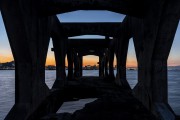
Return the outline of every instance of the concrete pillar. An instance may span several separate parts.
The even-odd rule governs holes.
[[[106,53],[105,60],[105,77],[108,77],[109,76],[108,71],[108,55],[107,54],[109,53]]]
[[[77,56],[78,53],[74,51],[73,55],[74,57],[74,78],[78,78],[80,75],[80,64],[78,54]]]
[[[118,46],[121,47],[117,49],[119,50],[116,52],[117,62],[117,70],[116,79],[116,83],[117,83],[121,86],[125,88],[130,89],[129,83],[128,83],[126,75],[126,61],[127,57],[128,43],[127,44],[123,44],[123,47],[122,45]],[[116,39],[120,41],[123,39]],[[128,39],[127,41],[129,41]]]
[[[114,48],[110,48],[109,51],[109,57],[108,55],[109,59],[109,79],[111,79],[113,81],[115,79],[114,72]],[[112,47],[113,47],[113,46],[112,45]]]
[[[104,57],[103,57],[101,65],[102,65],[101,69],[102,67],[102,71],[101,76],[104,77],[105,75],[105,61]]]
[[[79,67],[80,77],[82,77],[83,73],[83,57],[80,55],[78,55],[79,59],[79,65],[80,63]]]
[[[103,69],[104,71],[103,66],[103,55],[100,55],[99,58],[99,77],[103,77],[104,76],[104,72]]]
[[[138,75],[140,76],[138,84],[135,86],[134,90],[136,97],[140,99],[146,107],[152,110],[152,75],[152,61],[151,61],[154,50],[155,43],[157,36],[155,35],[157,35],[160,23],[160,17],[163,9],[164,1],[162,1],[158,0],[157,3],[151,2],[149,0],[149,3],[151,7],[147,14],[148,14],[143,20],[143,31],[144,31],[141,36],[143,36],[141,40],[141,37],[139,40],[141,41],[142,39],[143,43],[138,46],[141,46],[141,49],[138,54],[139,54],[138,59],[138,70],[139,74]],[[139,28],[138,27],[133,31],[138,31]],[[156,14],[154,14],[154,9],[156,12]],[[156,4],[159,3],[158,5]]]
[[[72,80],[73,78],[73,50],[72,49],[68,49],[67,55],[68,65],[68,80]]]
[[[176,7],[177,5],[178,4],[171,1],[168,1],[170,2],[166,3],[166,8],[162,13],[160,25],[158,31],[159,31],[157,35],[155,45],[153,54],[152,59],[152,101],[154,105],[153,109],[154,109],[156,113],[159,113],[160,111],[160,117],[167,120],[169,119],[173,119],[176,118],[171,116],[175,113],[173,113],[168,104],[168,85],[167,62],[168,58],[171,48],[174,38],[179,21],[179,17],[178,19],[177,16],[180,15],[180,10],[179,8],[179,12]],[[161,111],[164,109],[166,110],[167,114],[165,114]],[[167,115],[168,113],[168,117],[167,119]],[[180,6],[180,1],[179,4]]]
[[[58,88],[64,85],[66,80],[65,64],[65,58],[67,50],[66,51],[67,47],[67,38],[62,36],[59,35],[61,34],[57,34],[53,33],[52,38],[54,49],[55,58],[56,64],[56,78],[55,82],[53,86],[53,88]]]
[[[49,89],[45,83],[45,65],[48,47],[49,42],[50,38],[50,30],[51,22],[50,24],[51,17],[41,17],[37,16],[37,11],[31,6],[35,5],[29,5],[30,0],[23,2],[22,0],[16,1],[6,0],[2,0],[0,6],[2,15],[9,40],[11,47],[16,66],[15,67],[15,104],[11,110],[8,114],[5,119],[8,120],[26,120],[30,117],[35,118],[39,115],[42,115],[43,113],[36,114],[37,116],[30,116],[34,111],[39,105],[46,97],[49,93]]]
[[[118,38],[113,39],[115,40],[116,48],[117,66],[117,71],[116,78],[115,82],[121,86],[127,89],[131,89],[128,82],[127,83],[126,72],[126,66],[127,54],[129,42],[130,37],[129,32],[127,28],[127,23],[124,22],[122,26],[121,27],[120,37]]]
[[[105,39],[110,41],[109,46],[108,53],[109,68],[109,79],[112,81],[114,81],[115,77],[114,72],[114,60],[115,46],[115,41],[111,39],[111,41],[110,38],[106,36],[106,38]]]
[[[140,99],[144,104],[148,108],[156,114],[160,119],[165,120],[174,120],[175,116],[168,104],[167,102],[168,100],[167,77],[167,61],[170,50],[174,37],[175,33],[179,20],[180,19],[176,16],[179,16],[180,12],[180,8],[176,6],[180,5],[180,2],[169,1],[161,1],[157,0],[155,5],[154,1],[150,3],[151,8],[152,9],[148,11],[147,15],[143,20],[143,32],[144,30],[143,37],[143,42],[140,46],[141,46],[138,59],[140,80],[139,81],[134,90],[136,97]],[[137,32],[139,28],[137,26],[136,30]],[[156,14],[154,14],[154,11],[156,11]],[[159,4],[156,3],[161,3]]]

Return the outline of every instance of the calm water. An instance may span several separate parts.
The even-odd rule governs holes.
[[[6,115],[13,105],[14,103],[14,90],[15,86],[14,75],[14,71],[12,70],[1,70],[0,73],[0,115],[0,120],[3,120]],[[168,75],[169,81],[168,79],[169,87],[169,102],[172,107],[176,113],[176,114],[180,114],[180,74],[180,70],[169,70]],[[96,100],[93,98],[91,99],[86,99],[74,102],[65,102],[67,103],[63,104],[62,109],[57,112],[73,112],[77,109],[82,108],[87,102]],[[134,87],[137,82],[137,71],[129,70],[128,69],[127,74],[128,81],[132,88]],[[55,71],[46,71],[46,84],[47,84],[49,88],[51,88],[55,79]],[[98,76],[98,71],[96,70],[89,71],[87,70],[85,71],[83,71],[83,75],[86,76]]]

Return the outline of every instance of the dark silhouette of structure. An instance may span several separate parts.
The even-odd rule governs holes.
[[[77,83],[75,88],[71,82],[72,76],[80,77],[82,74],[82,55],[92,54],[99,56],[100,76],[109,76],[110,83],[109,84],[114,89],[107,89],[113,94],[109,95],[114,99],[108,99],[110,100],[122,103],[121,99],[114,97],[120,94],[127,96],[126,91],[131,91],[138,100],[142,102],[144,106],[158,118],[165,120],[174,120],[176,116],[168,103],[167,74],[167,61],[168,57],[178,24],[180,16],[180,0],[99,0],[12,0],[0,0],[0,8],[13,54],[15,61],[15,104],[5,119],[8,120],[33,120],[38,119],[50,113],[55,113],[63,103],[65,101],[72,100],[76,97],[77,98],[98,97],[99,94],[104,94],[105,89],[108,85],[104,83],[104,88],[97,86],[101,84],[94,85],[93,90],[91,84],[85,86],[81,83]],[[61,23],[55,15],[61,13],[75,10],[107,10],[127,15],[122,23]],[[133,37],[138,65],[138,82],[134,89],[130,90],[129,84],[126,79],[126,62],[129,39]],[[56,62],[56,80],[51,91],[45,83],[45,64],[50,37],[52,37]],[[68,37],[80,35],[89,34],[102,35],[106,36],[105,40],[77,40],[76,42],[68,39]],[[80,112],[75,118],[79,115],[80,119],[94,119],[98,116],[86,116],[85,112]],[[116,54],[117,60],[117,74],[115,78],[113,71],[113,64],[114,54]],[[68,79],[66,79],[65,68],[65,58],[66,54],[68,58]],[[148,114],[146,117],[141,114],[131,119],[139,118],[144,119],[155,119],[148,117],[149,113],[144,111],[140,111]],[[132,100],[137,101],[132,95],[127,101],[127,105]],[[124,92],[118,93],[117,85],[124,90]],[[130,105],[125,107],[131,107],[135,104],[138,105],[141,103],[135,102]],[[83,42],[90,44],[85,48]],[[107,63],[109,63],[109,74],[107,71]],[[115,115],[111,119],[121,118]],[[75,71],[73,76],[73,64],[74,62]],[[81,91],[87,92],[83,95]],[[123,113],[122,109],[118,114]],[[113,36],[113,40],[108,38]],[[121,108],[117,108],[117,111]],[[135,107],[133,110],[136,111]],[[93,91],[95,89],[98,91]]]

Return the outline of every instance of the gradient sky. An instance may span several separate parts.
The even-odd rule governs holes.
[[[62,22],[121,22],[125,16],[125,15],[120,14],[112,12],[106,11],[74,11],[76,12],[71,12],[58,15],[59,20]],[[0,15],[0,60],[1,64],[3,62],[12,61],[13,59],[10,47],[6,33],[2,19],[1,14]],[[180,54],[177,53],[180,51],[180,25],[179,25],[177,30],[175,38],[170,54],[168,61],[168,64],[171,66],[180,65]],[[133,42],[131,39],[130,42],[128,52],[127,66],[129,67],[132,66],[136,66],[137,64],[136,59]],[[93,65],[97,64],[98,60],[98,57],[96,56],[86,56],[82,59],[84,60],[84,64],[82,65]],[[55,53],[51,52],[50,48],[52,48],[52,42],[50,42],[47,59],[46,65],[54,65],[55,63],[54,54]],[[79,37],[88,38],[104,38],[104,36],[100,36],[84,35],[86,36],[81,36]]]

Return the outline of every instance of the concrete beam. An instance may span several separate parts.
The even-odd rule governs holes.
[[[61,23],[59,26],[62,30],[65,35],[69,37],[83,35],[100,35],[113,37],[115,36],[119,36],[119,32],[121,28],[121,22],[114,23],[110,23],[103,22],[99,23]]]
[[[80,48],[84,49],[88,49],[86,48],[91,49],[95,49],[99,48],[99,49],[103,48],[107,48],[109,46],[110,40],[102,39],[68,39],[68,42],[69,46],[77,49],[82,49]]]
[[[105,48],[96,48],[98,49],[90,48],[73,48],[79,53],[77,54],[81,56],[92,55],[99,56],[104,53],[105,53]]]
[[[55,24],[53,28],[53,31],[57,34],[59,33],[64,35],[65,36],[70,37],[82,35],[100,35],[113,37],[114,36],[119,36],[119,32],[121,28],[121,22],[105,22],[91,23],[85,22],[87,23],[71,23],[67,22],[69,23],[64,22],[60,23],[60,22],[57,17],[58,16],[54,16],[53,19],[53,24]]]
[[[87,1],[81,0],[67,0],[69,1],[63,0],[45,0],[47,1],[42,1],[41,5],[38,6],[43,6],[42,8],[38,8],[40,9],[42,14],[49,15],[57,14],[74,11],[77,10],[107,10],[123,14],[131,15],[132,16],[141,17],[143,16],[145,11],[144,2],[143,0],[135,0],[137,1],[131,0],[94,0],[85,0]]]

